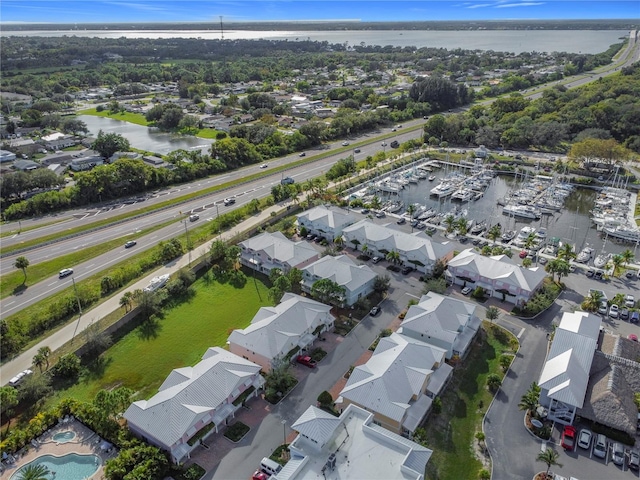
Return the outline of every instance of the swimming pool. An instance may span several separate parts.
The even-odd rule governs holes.
[[[53,435],[52,440],[58,443],[65,443],[70,441],[74,439],[76,435],[73,431],[68,430],[66,431],[60,432]]]
[[[27,465],[43,465],[48,468],[50,473],[45,477],[50,480],[56,479],[57,480],[83,480],[92,476],[98,469],[101,465],[101,461],[98,456],[91,454],[83,455],[73,453],[62,456],[43,455],[24,465],[14,472],[9,480],[18,480],[21,476],[21,472]]]

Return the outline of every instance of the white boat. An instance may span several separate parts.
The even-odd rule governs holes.
[[[516,236],[516,232],[514,230],[510,230],[505,232],[501,235],[501,238],[502,242],[507,243],[511,241]]]
[[[609,236],[625,241],[629,242],[636,243],[640,242],[640,230],[637,229],[630,226],[625,226],[621,225],[615,227],[605,226],[603,229],[605,233]]]
[[[467,202],[473,199],[474,195],[475,195],[473,191],[467,188],[461,188],[457,190],[452,194],[452,200],[459,200],[463,202]]]
[[[482,233],[487,227],[487,225],[486,220],[482,220],[482,221],[475,224],[470,230],[470,234],[474,235],[478,235]]]
[[[526,205],[509,204],[503,207],[503,214],[511,216],[533,219],[540,219],[541,213],[539,209]]]
[[[595,258],[594,262],[594,266],[597,268],[604,268],[611,258],[611,254],[608,254],[602,253]]]
[[[540,227],[535,233],[535,234],[537,241],[542,242],[546,239],[547,235],[547,231],[546,228]]]
[[[430,175],[428,178],[429,181],[434,181],[436,178],[436,176],[434,175]]]
[[[520,231],[514,240],[514,245],[519,246],[524,246],[527,242],[530,236],[536,232],[535,228],[530,226],[524,226]]]
[[[578,254],[576,258],[576,262],[583,263],[587,263],[593,256],[595,252],[594,249],[588,246],[585,246]]]
[[[151,292],[155,291],[164,286],[165,286],[169,279],[169,275],[165,273],[165,275],[158,276],[153,278],[152,279],[147,287],[146,286],[143,290],[147,292]]]
[[[430,190],[431,195],[437,196],[439,198],[445,197],[453,194],[456,189],[455,185],[448,183],[442,183]]]

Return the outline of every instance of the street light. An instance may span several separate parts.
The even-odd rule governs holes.
[[[75,294],[79,310],[79,316],[78,321],[74,330],[73,337],[72,335],[71,343],[73,343],[73,338],[74,340],[81,319],[82,313],[82,311],[81,304],[76,285],[75,280],[72,276],[72,281]]]
[[[189,258],[189,267],[191,267],[191,243],[189,237],[187,225],[187,220],[185,217],[184,223],[186,238],[187,242],[187,246]]]
[[[286,420],[282,419],[284,420],[281,420],[281,424],[283,425],[283,445],[286,445]]]

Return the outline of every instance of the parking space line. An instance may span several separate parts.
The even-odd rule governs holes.
[[[523,334],[524,333],[526,329],[523,327],[520,331],[517,336],[518,339],[520,339]]]

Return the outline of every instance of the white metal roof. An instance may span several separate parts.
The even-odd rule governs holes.
[[[320,205],[297,215],[298,221],[309,222],[318,225],[323,225],[332,230],[354,223],[355,217],[351,214],[339,208]]]
[[[281,232],[270,233],[265,232],[240,243],[241,248],[257,252],[263,252],[272,259],[275,259],[292,267],[299,265],[304,262],[318,256],[318,252],[304,241],[294,242],[285,237]]]
[[[371,268],[366,265],[358,265],[346,255],[335,256],[327,255],[303,269],[303,272],[307,272],[323,279],[329,279],[348,290],[352,292],[371,282],[375,279],[376,274]]]

